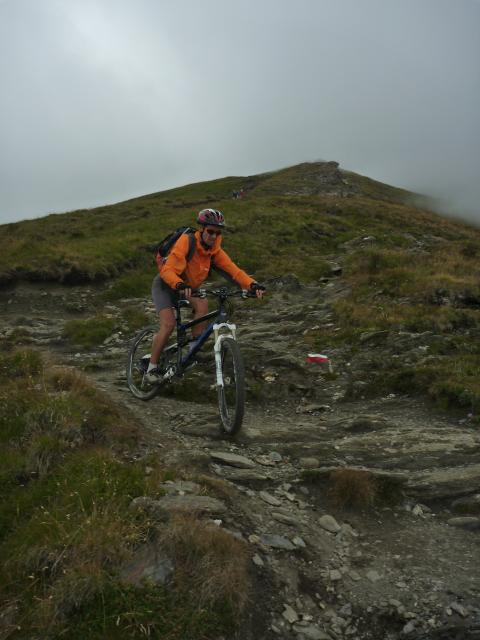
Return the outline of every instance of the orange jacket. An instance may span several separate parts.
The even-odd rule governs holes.
[[[210,269],[213,265],[219,270],[232,278],[242,289],[248,289],[254,280],[238,267],[235,264],[221,247],[221,236],[217,236],[215,243],[212,247],[207,249],[202,245],[199,230],[195,234],[196,248],[191,260],[187,262],[186,258],[189,248],[189,239],[187,234],[182,235],[174,245],[164,264],[159,266],[159,272],[162,279],[170,288],[175,289],[178,283],[183,282],[193,288],[197,288],[207,279]]]

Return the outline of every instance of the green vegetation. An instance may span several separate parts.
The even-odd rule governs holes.
[[[72,369],[49,368],[33,350],[11,351],[5,345],[0,355],[0,602],[2,637],[29,638],[140,638],[145,636],[175,640],[219,637],[219,633],[229,634],[238,621],[249,594],[245,546],[227,534],[192,517],[159,522],[147,514],[129,509],[132,499],[141,495],[162,496],[160,483],[173,476],[172,470],[164,469],[155,457],[134,462],[134,451],[138,451],[139,431],[128,416]],[[133,584],[120,578],[123,569],[146,544],[158,544],[171,557],[175,567],[170,584],[163,586],[147,581]],[[150,476],[145,474],[146,462],[154,468]]]
[[[105,300],[114,301],[123,298],[135,298],[144,297],[150,294],[153,276],[151,268],[143,267],[142,269],[134,270],[121,276],[114,281],[109,289],[105,292],[103,296]]]
[[[124,321],[125,321],[129,331],[134,332],[144,327],[149,321],[149,319],[144,312],[135,307],[128,307],[123,310],[122,315]]]
[[[402,497],[401,485],[391,477],[381,475],[377,476],[366,470],[344,467],[335,469],[327,473],[322,470],[311,469],[302,471],[302,477],[304,481],[313,485],[325,485],[325,492],[329,503],[336,509],[366,510],[378,506],[396,504]]]
[[[475,255],[478,234],[465,225],[443,219],[432,213],[411,206],[412,194],[350,173],[338,171],[334,165],[303,164],[270,174],[243,178],[226,178],[184,187],[90,210],[84,210],[1,226],[0,283],[17,279],[46,280],[74,283],[115,279],[108,294],[111,299],[140,296],[148,292],[155,269],[151,246],[178,225],[194,223],[196,212],[205,205],[223,209],[228,217],[229,230],[225,236],[225,245],[242,267],[263,279],[289,270],[308,283],[317,280],[329,270],[324,258],[333,252],[344,253],[343,243],[354,240],[359,234],[374,235],[382,247],[406,247],[416,239],[431,234],[441,240],[463,242],[466,255]],[[245,188],[246,198],[232,201],[230,192],[240,186]]]
[[[478,376],[480,364],[480,354],[461,353],[457,355],[433,358],[429,361],[412,366],[401,366],[383,372],[383,380],[378,382],[377,391],[394,391],[400,393],[407,393],[424,392],[446,409],[460,406],[478,417],[480,413],[480,382]]]
[[[85,320],[71,320],[66,322],[64,329],[64,336],[69,340],[75,344],[85,348],[89,348],[100,344],[112,334],[117,321],[111,317],[99,315]]]
[[[229,221],[224,245],[239,265],[260,279],[294,273],[302,282],[318,284],[330,275],[330,259],[342,264],[342,287],[334,292],[331,320],[298,338],[317,351],[336,350],[340,364],[345,355],[363,374],[361,394],[424,393],[446,407],[461,407],[477,416],[480,412],[480,231],[415,206],[412,194],[351,173],[338,171],[334,163],[300,165],[260,176],[232,177],[183,187],[110,206],[1,226],[0,286],[20,279],[71,284],[109,280],[108,285],[98,296],[97,316],[66,322],[63,336],[73,344],[89,350],[116,332],[132,332],[150,321],[134,300],[122,303],[112,316],[101,309],[102,303],[147,296],[155,268],[151,246],[178,225],[192,224],[197,210],[209,205],[224,210]],[[20,638],[162,638],[170,640],[228,637],[239,622],[249,594],[246,547],[231,536],[194,518],[173,518],[161,523],[146,512],[129,510],[131,500],[140,496],[160,497],[165,479],[188,478],[184,471],[164,467],[155,455],[138,460],[140,432],[130,417],[73,370],[49,367],[35,350],[15,348],[33,342],[27,328],[18,328],[0,343],[0,600],[1,636]],[[347,469],[327,477],[327,494],[337,507],[362,508],[395,500],[399,490],[385,481]],[[120,579],[123,568],[147,545],[159,545],[174,562],[174,573],[167,587],[146,581],[129,585]],[[173,386],[174,397],[198,401],[215,401],[210,379],[193,374],[186,385]],[[228,486],[216,479],[198,477],[204,491],[230,500]],[[248,382],[250,398],[263,399],[276,391],[253,375]],[[305,481],[326,481],[313,470],[304,472]],[[231,200],[232,189],[245,188],[245,199]]]
[[[156,193],[115,205],[1,226],[0,284],[18,279],[49,280],[70,283],[109,279],[109,285],[99,297],[100,302],[148,296],[155,269],[152,246],[177,225],[193,224],[197,210],[209,205],[226,211],[228,226],[223,245],[239,265],[260,280],[293,272],[302,282],[318,284],[330,274],[330,259],[341,264],[348,293],[334,303],[333,327],[321,326],[304,337],[308,345],[320,350],[335,348],[353,354],[372,350],[371,344],[362,345],[363,335],[384,330],[386,343],[402,332],[422,333],[431,332],[447,345],[452,335],[458,338],[454,351],[441,361],[422,362],[417,358],[408,365],[385,358],[373,348],[371,392],[421,390],[442,401],[478,409],[479,399],[476,375],[480,356],[470,345],[478,338],[480,299],[480,230],[440,216],[424,208],[426,200],[407,192],[337,168],[336,163],[306,163],[274,172],[245,177],[229,177]],[[142,314],[130,309],[115,321],[104,314],[85,320],[69,321],[64,334],[73,344],[89,348],[99,344],[115,330],[135,331],[142,323]],[[29,334],[20,330],[9,339],[18,344],[29,344]],[[231,199],[232,191],[244,187],[244,199]],[[435,356],[438,340],[425,355]],[[432,380],[422,373],[425,367]]]

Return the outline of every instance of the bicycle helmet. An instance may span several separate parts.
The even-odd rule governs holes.
[[[225,219],[223,215],[220,211],[215,209],[208,208],[200,211],[197,218],[197,223],[200,225],[209,225],[221,227],[225,227]]]

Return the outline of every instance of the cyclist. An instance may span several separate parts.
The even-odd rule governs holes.
[[[147,382],[153,383],[161,381],[164,372],[159,368],[158,363],[162,352],[176,324],[174,308],[176,299],[180,296],[189,301],[193,309],[193,319],[197,318],[208,313],[208,300],[191,297],[192,289],[199,287],[207,278],[212,268],[228,279],[232,280],[242,288],[255,293],[259,299],[263,296],[265,288],[249,276],[236,265],[221,247],[221,234],[226,225],[223,214],[215,209],[208,208],[200,211],[197,217],[198,229],[195,234],[195,251],[188,262],[189,240],[187,234],[183,234],[176,242],[164,263],[159,265],[159,274],[154,278],[152,286],[152,295],[156,310],[159,315],[160,328],[153,340],[152,351],[146,377]],[[191,328],[194,337],[198,336],[205,329],[205,322]]]

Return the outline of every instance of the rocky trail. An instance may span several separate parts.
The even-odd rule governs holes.
[[[250,545],[257,595],[251,606],[251,624],[237,637],[333,640],[344,638],[364,640],[480,638],[480,433],[467,414],[443,413],[420,398],[391,395],[363,398],[361,388],[371,373],[359,354],[355,361],[339,349],[330,352],[335,375],[330,375],[319,365],[305,363],[308,348],[301,338],[316,326],[332,322],[329,301],[347,293],[339,277],[316,287],[298,287],[293,277],[271,282],[269,299],[256,307],[249,303],[235,312],[239,340],[245,357],[249,393],[243,430],[233,441],[220,434],[215,404],[159,397],[146,404],[133,398],[125,385],[124,366],[130,335],[122,329],[121,308],[133,305],[152,313],[149,299],[122,300],[114,304],[100,304],[95,288],[22,285],[0,292],[0,332],[5,336],[22,335],[31,345],[47,352],[55,363],[80,368],[145,427],[145,440],[137,454],[139,458],[156,452],[167,465],[178,465],[208,474],[223,481],[229,492],[224,501],[199,495],[196,482],[171,482],[163,499],[138,498],[132,508],[196,510]],[[332,472],[347,468],[367,471],[388,499],[362,509],[346,509],[332,499]],[[119,319],[119,329],[94,351],[73,351],[61,336],[65,319],[89,317],[100,311]],[[409,353],[421,352],[435,336],[403,333],[391,347],[392,353],[399,344]],[[214,376],[209,364],[191,370],[191,387],[208,390]],[[365,350],[370,348],[372,336],[365,336]],[[164,576],[159,566],[149,571]]]

